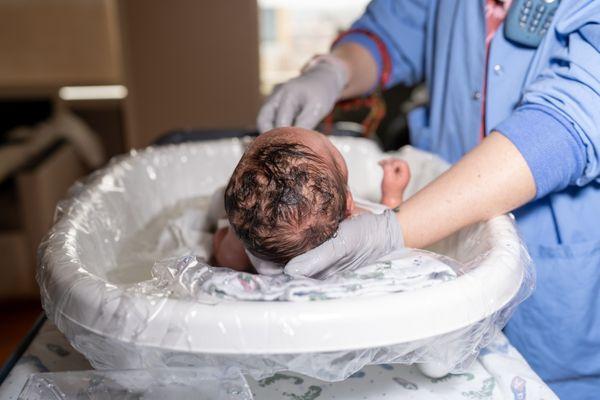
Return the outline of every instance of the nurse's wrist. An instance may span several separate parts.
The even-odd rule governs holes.
[[[332,50],[332,55],[344,62],[348,68],[349,74],[348,81],[341,95],[341,99],[356,97],[361,96],[371,91],[377,86],[378,78],[378,68],[375,60],[368,50],[356,43],[350,42],[337,45]]]
[[[349,33],[336,42],[332,48],[331,52],[335,54],[341,49],[349,44],[362,48],[369,54],[376,67],[375,85],[380,79],[383,68],[383,61],[376,42],[368,36],[364,34],[355,32],[356,33]]]

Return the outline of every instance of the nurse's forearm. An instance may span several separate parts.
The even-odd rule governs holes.
[[[404,203],[397,214],[404,235],[405,245],[409,247],[422,248],[435,242],[470,224],[486,220],[513,210],[533,199],[536,193],[535,181],[525,160],[515,146],[506,137],[494,131],[490,136],[447,171]]]
[[[345,62],[349,73],[349,81],[342,93],[341,97],[342,99],[355,97],[363,95],[373,89],[377,82],[377,78],[378,70],[376,62],[368,51],[363,47],[354,43],[348,42],[335,47],[332,51],[332,54]]]

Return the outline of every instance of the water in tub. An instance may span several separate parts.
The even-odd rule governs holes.
[[[151,270],[156,261],[173,257],[179,257],[192,254],[205,259],[209,258],[213,234],[209,232],[210,221],[207,217],[208,206],[210,201],[210,196],[204,196],[180,201],[174,206],[164,210],[138,232],[125,240],[118,252],[117,259],[118,267],[108,273],[108,279],[112,282],[120,284],[129,284],[152,279]]]
[[[405,249],[388,255],[388,259],[350,271],[341,271],[322,281],[310,279],[292,278],[286,275],[262,276],[240,273],[226,269],[213,269],[203,262],[197,263],[196,259],[209,260],[214,226],[218,223],[215,217],[208,214],[213,196],[184,200],[165,210],[151,220],[140,230],[130,237],[125,239],[117,254],[117,267],[108,273],[108,279],[115,284],[132,284],[152,280],[160,286],[161,282],[152,273],[152,269],[173,267],[195,279],[201,277],[200,294],[190,287],[184,287],[185,296],[206,300],[203,294],[220,298],[243,300],[308,301],[360,295],[372,295],[416,289],[441,283],[456,278],[457,267],[455,261],[427,251]]]

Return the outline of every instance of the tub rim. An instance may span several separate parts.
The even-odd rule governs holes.
[[[60,329],[89,331],[115,341],[172,351],[218,354],[288,354],[343,351],[387,346],[424,339],[452,332],[490,318],[508,305],[518,293],[527,273],[523,264],[523,249],[511,216],[500,216],[483,223],[492,248],[482,258],[478,267],[455,280],[431,287],[408,292],[309,302],[259,302],[223,301],[215,305],[202,304],[171,298],[161,300],[156,307],[150,307],[147,296],[129,294],[74,262],[67,262],[59,256],[60,250],[68,247],[65,235],[50,235],[41,250],[42,261],[40,267],[40,284],[46,310]],[[68,218],[82,211],[77,202],[58,220],[51,233],[69,229]],[[89,187],[76,195],[85,196],[111,168],[128,158],[121,158],[97,174]],[[135,312],[124,312],[114,305],[125,296]],[[163,149],[150,149],[135,153],[143,158]],[[199,335],[171,334],[178,330],[184,332],[203,332]],[[179,145],[167,146],[170,152]],[[355,329],[359,326],[369,326],[369,329]]]

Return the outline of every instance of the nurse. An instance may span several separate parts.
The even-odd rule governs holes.
[[[560,0],[512,1],[517,10],[510,10],[510,1],[373,0],[365,12],[334,45],[330,54],[314,58],[299,76],[279,86],[265,103],[257,120],[262,131],[278,126],[296,125],[312,128],[329,112],[337,100],[367,94],[380,85],[387,88],[398,83],[409,85],[425,82],[430,100],[428,107],[416,109],[408,116],[412,145],[436,153],[455,165],[446,173],[405,203],[392,219],[343,223],[337,237],[290,263],[299,269],[341,259],[374,258],[390,246],[390,237],[397,241],[392,246],[424,247],[470,224],[512,211],[537,268],[537,286],[534,294],[519,307],[505,330],[511,342],[562,399],[600,399],[600,0],[562,0],[557,10],[547,13]],[[543,39],[538,43],[527,43],[514,34],[522,15]],[[517,23],[509,26],[508,11],[516,12]]]

